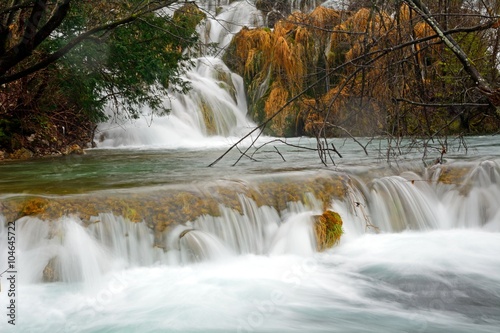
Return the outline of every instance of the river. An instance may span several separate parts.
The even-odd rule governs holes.
[[[113,201],[160,203],[168,193],[203,192],[202,197],[216,196],[210,189],[287,184],[301,184],[309,179],[334,182],[339,178],[352,179],[353,188],[345,197],[332,199],[330,208],[339,212],[344,220],[344,234],[339,245],[325,252],[316,253],[311,235],[311,216],[322,212],[320,200],[299,192],[300,200],[281,206],[274,201],[258,206],[258,198],[237,194],[242,210],[223,206],[217,215],[202,214],[191,220],[177,221],[179,226],[167,228],[159,248],[156,234],[147,221],[133,222],[112,211],[122,209],[112,206],[95,214],[91,225],[76,214],[64,214],[58,218],[22,217],[16,221],[17,306],[17,328],[23,332],[322,332],[496,332],[500,321],[500,183],[497,146],[490,144],[495,137],[469,138],[469,154],[449,157],[443,165],[424,167],[418,156],[390,165],[381,157],[375,145],[368,156],[354,143],[337,139],[344,156],[334,166],[324,167],[314,153],[279,144],[280,155],[271,147],[254,156],[260,161],[245,160],[233,167],[236,156],[229,156],[214,167],[206,167],[224,152],[224,148],[196,149],[95,149],[82,156],[3,163],[0,167],[3,203],[42,197],[50,204],[70,198],[79,202],[92,202],[92,198],[109,198]],[[42,282],[50,258],[58,257],[59,282]],[[436,173],[454,169],[459,174],[454,181],[436,182]],[[5,313],[8,299],[3,275],[1,301]],[[1,241],[7,245],[6,217],[2,216]],[[7,248],[2,245],[2,268],[7,268]],[[187,229],[197,230],[187,233],[180,242],[179,233]],[[313,142],[303,138],[290,140],[295,143]],[[1,323],[2,331],[9,328],[4,317]],[[178,208],[190,209],[188,202]]]

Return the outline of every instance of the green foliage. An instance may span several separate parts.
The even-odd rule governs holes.
[[[74,41],[79,40],[73,48],[55,61],[20,80],[15,80],[0,87],[0,148],[12,151],[12,138],[16,135],[23,146],[27,144],[35,150],[43,146],[40,152],[56,152],[76,139],[80,143],[89,142],[94,124],[107,119],[106,107],[111,106],[114,112],[136,119],[146,107],[158,115],[167,112],[163,103],[165,97],[172,91],[187,91],[190,86],[179,77],[191,65],[186,50],[197,43],[196,25],[206,16],[193,3],[187,3],[170,16],[164,9],[149,13],[147,8],[160,5],[139,0],[111,1],[102,0],[84,1],[72,1],[69,11],[60,25],[24,60],[13,68],[13,72],[20,72],[59,52]],[[51,2],[41,21],[46,22],[55,8]],[[7,44],[11,45],[21,37],[13,34]],[[13,26],[22,26],[24,17],[20,16]],[[31,134],[33,138],[29,142],[25,139]]]
[[[147,106],[159,114],[167,112],[162,103],[163,98],[167,93],[167,89],[185,91],[189,86],[179,79],[181,72],[190,65],[184,51],[198,40],[194,30],[200,19],[200,15],[189,12],[175,13],[174,18],[168,15],[148,14],[130,23],[86,40],[61,59],[55,66],[57,74],[57,84],[63,95],[76,105],[94,121],[101,121],[105,119],[104,108],[107,102],[111,102],[123,112],[134,118],[139,117],[142,107]],[[90,29],[89,24],[100,24],[104,22],[94,22],[98,19],[92,16],[95,12],[94,7],[83,1],[73,9],[61,26],[57,37],[46,40],[41,49],[51,52],[59,48],[82,32]],[[127,10],[135,1],[125,1],[115,11]],[[103,16],[102,21],[106,20],[108,16]]]

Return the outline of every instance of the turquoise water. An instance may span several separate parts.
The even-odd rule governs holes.
[[[208,167],[229,148],[230,142],[225,143],[222,147],[207,149],[167,149],[144,147],[137,149],[124,148],[120,149],[88,149],[85,155],[74,155],[59,157],[50,157],[21,162],[13,161],[0,163],[0,193],[68,194],[73,193],[85,193],[90,191],[199,182],[224,178],[238,179],[242,177],[264,175],[270,173],[306,170],[336,170],[352,172],[366,172],[367,170],[404,169],[420,169],[424,166],[422,149],[417,149],[407,152],[402,148],[399,155],[392,156],[387,163],[387,143],[385,139],[371,141],[360,139],[363,145],[368,144],[367,148],[369,155],[365,154],[362,148],[351,140],[337,139],[332,141],[343,157],[332,155],[334,164],[328,159],[328,166],[324,166],[319,160],[317,152],[294,147],[278,142],[262,146],[274,138],[259,141],[258,147],[263,147],[256,151],[252,158],[244,157],[234,166],[240,156],[238,150],[233,149],[228,155],[213,167]],[[457,143],[451,143],[451,150],[444,157],[450,161],[492,157],[500,155],[500,141],[492,137],[476,137],[467,139],[468,147],[467,151]],[[291,144],[314,148],[317,142],[309,138],[293,138],[286,141]],[[440,154],[430,148],[426,161],[430,166]],[[250,149],[249,155],[255,151]]]

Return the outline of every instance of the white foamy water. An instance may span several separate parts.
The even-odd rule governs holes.
[[[169,98],[165,97],[164,103],[166,108],[172,111],[166,116],[152,115],[150,110],[144,110],[141,118],[136,120],[125,120],[113,119],[108,123],[100,126],[96,142],[99,148],[122,147],[177,148],[209,148],[227,146],[249,131],[254,124],[246,118],[247,109],[242,78],[230,72],[222,61],[216,58],[201,58],[196,61],[196,66],[186,74],[186,78],[190,83],[192,88],[187,95],[174,94]]]
[[[495,332],[500,322],[499,302],[500,298],[500,234],[476,230],[455,230],[451,231],[407,232],[398,234],[364,235],[329,252],[307,256],[287,255],[258,256],[247,255],[185,266],[167,266],[163,265],[117,270],[104,275],[98,287],[83,290],[81,284],[20,284],[18,322],[17,328],[21,332],[292,332],[300,331],[317,332],[399,332],[403,331],[422,332],[450,331],[457,332]],[[8,328],[3,321],[0,325],[3,333]]]

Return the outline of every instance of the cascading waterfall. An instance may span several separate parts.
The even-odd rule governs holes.
[[[246,102],[242,78],[235,74],[230,72],[220,59],[205,57],[196,60],[196,67],[186,74],[186,79],[190,82],[192,89],[187,95],[175,94],[164,102],[167,109],[171,110],[169,115],[161,117],[157,116],[152,116],[150,111],[145,110],[142,118],[133,122],[127,121],[119,125],[113,122],[101,126],[100,135],[97,139],[99,147],[128,147],[135,146],[146,147],[179,148],[206,147],[227,145],[227,137],[237,137],[246,131],[253,125],[246,117]]]
[[[200,24],[198,31],[203,45],[208,45],[208,48],[204,50],[208,54],[219,55],[223,52],[224,48],[228,46],[235,34],[243,27],[255,27],[263,25],[263,21],[262,14],[255,8],[254,1],[225,1],[225,3],[215,8],[209,4],[205,4],[205,9],[212,13],[221,12],[217,15],[209,15],[206,21]]]
[[[444,205],[449,212],[447,225],[451,228],[481,227],[492,231],[500,231],[500,212],[498,208],[500,205],[500,167],[497,161],[483,161],[478,164],[468,175],[463,184],[457,188],[445,193],[442,200]]]
[[[199,6],[209,13],[208,18],[197,28],[201,38],[201,48],[204,54],[194,60],[195,66],[186,72],[184,79],[191,84],[191,91],[186,94],[172,93],[164,98],[163,107],[171,112],[166,116],[156,116],[147,106],[142,112],[142,118],[134,120],[112,118],[109,122],[99,126],[95,141],[99,148],[120,147],[195,148],[226,146],[231,138],[241,137],[256,125],[246,118],[247,106],[242,77],[230,71],[220,58],[234,35],[243,27],[254,27],[263,25],[262,13],[256,9],[253,1],[198,1]],[[294,1],[290,3],[290,11],[299,10],[310,11],[322,2],[314,0],[312,1]]]
[[[439,224],[438,217],[435,211],[434,203],[437,199],[432,190],[417,174],[410,174],[405,177],[401,176],[393,176],[381,178],[374,181],[372,187],[373,192],[368,203],[374,220],[380,224],[380,228],[385,231],[401,231],[406,229],[423,230],[436,228]]]
[[[160,234],[156,233],[144,222],[132,222],[127,218],[109,213],[101,213],[84,224],[77,216],[67,216],[55,221],[43,221],[35,217],[23,217],[16,222],[20,241],[18,249],[24,253],[22,265],[24,272],[23,279],[27,282],[39,282],[43,280],[72,282],[79,281],[92,282],[114,267],[132,267],[151,266],[157,264],[178,265],[250,254],[265,255],[297,254],[310,255],[315,252],[316,243],[312,216],[322,214],[322,203],[311,194],[307,194],[304,202],[288,202],[287,207],[280,211],[268,205],[259,206],[254,199],[239,193],[238,200],[242,208],[238,211],[223,205],[219,206],[220,216],[204,214],[191,221],[180,221],[177,226]],[[500,231],[500,214],[497,208],[500,204],[500,167],[495,161],[484,161],[473,168],[462,184],[451,186],[425,180],[415,173],[406,172],[400,175],[385,176],[364,184],[359,178],[353,177],[344,198],[333,199],[329,208],[340,213],[344,223],[345,239],[352,239],[367,233],[390,233],[406,231],[446,230],[453,228],[481,228],[492,231]],[[6,239],[6,228],[1,233],[2,240]],[[445,193],[442,186],[448,187]]]
[[[220,203],[217,214],[202,214],[193,219],[182,221],[159,233],[146,220],[134,222],[118,213],[102,212],[85,221],[75,215],[67,215],[55,220],[26,216],[16,220],[18,267],[24,292],[35,291],[36,304],[44,302],[44,294],[38,295],[36,290],[53,281],[61,281],[43,292],[50,293],[70,285],[84,299],[65,309],[52,310],[73,318],[91,331],[107,328],[108,315],[122,306],[124,315],[135,308],[121,305],[126,294],[138,300],[138,288],[154,288],[145,295],[148,304],[157,302],[155,294],[167,290],[176,301],[156,304],[176,327],[192,327],[177,318],[179,301],[189,311],[184,314],[190,323],[211,313],[200,326],[222,331],[238,327],[251,332],[254,322],[246,316],[254,314],[253,305],[240,304],[246,298],[257,299],[257,309],[263,306],[278,311],[266,319],[265,327],[271,330],[291,331],[292,327],[279,326],[292,312],[295,318],[310,318],[301,309],[299,317],[292,305],[310,298],[322,317],[322,311],[340,313],[360,308],[370,309],[375,301],[385,314],[372,312],[357,314],[369,321],[371,316],[377,317],[372,326],[395,321],[418,330],[425,325],[439,329],[451,325],[448,312],[476,318],[482,315],[484,332],[490,332],[500,320],[496,311],[500,297],[494,295],[500,290],[494,277],[498,263],[498,233],[500,229],[500,216],[498,212],[500,167],[496,161],[483,161],[470,168],[469,172],[452,183],[441,177],[445,172],[438,167],[427,170],[422,177],[413,172],[375,177],[371,180],[363,180],[363,175],[344,174],[348,182],[342,197],[333,197],[326,208],[338,212],[343,220],[344,234],[339,245],[323,253],[317,254],[313,218],[325,209],[324,202],[311,193],[305,193],[299,201],[289,201],[281,209],[262,203],[265,193],[237,194],[238,210]],[[413,308],[426,310],[429,293],[436,294],[428,286],[440,290],[439,315],[426,314],[408,319]],[[232,310],[216,306],[213,311],[231,311],[238,319],[225,321],[208,310],[228,295],[232,295],[225,301]],[[462,318],[455,326],[458,332],[475,331],[475,325]],[[266,296],[275,291],[286,294],[286,301],[270,303]],[[5,245],[7,237],[6,217],[1,215],[0,242]],[[64,324],[49,314],[52,319],[45,330]],[[296,174],[280,181],[282,185],[299,181]],[[86,319],[90,313],[99,327],[94,327]],[[187,197],[179,196],[181,210],[190,207],[183,204]],[[251,297],[240,287],[250,284]],[[481,276],[484,288],[473,282]],[[397,309],[387,306],[396,299]],[[0,256],[1,263],[6,261],[5,251]],[[345,323],[354,323],[353,318],[347,316]],[[27,331],[36,329],[27,323]],[[482,308],[471,306],[478,301]],[[211,296],[220,300],[213,304]]]
[[[19,264],[19,270],[23,272],[21,281],[28,283],[40,282],[44,280],[69,282],[82,281],[90,285],[99,280],[100,276],[110,267],[111,259],[105,247],[94,238],[74,217],[64,217],[57,221],[45,222],[33,217],[24,217],[16,221],[17,236],[19,235],[18,251],[22,253],[23,260]],[[2,234],[2,241],[6,241],[6,234]]]
[[[102,213],[92,218],[87,227],[77,216],[69,216],[53,221],[43,221],[34,217],[24,217],[16,222],[20,239],[19,248],[27,259],[22,265],[26,282],[56,281],[71,282],[82,281],[91,284],[114,267],[127,267],[150,266],[157,264],[175,265],[224,258],[231,255],[246,254],[296,253],[299,248],[305,249],[298,252],[310,254],[314,252],[315,242],[311,225],[312,208],[301,204],[291,204],[290,208],[280,212],[269,206],[258,207],[252,199],[240,195],[240,201],[243,207],[242,213],[223,206],[219,207],[222,216],[203,215],[193,221],[188,221],[155,239],[155,233],[143,222],[133,222],[121,216],[116,216],[111,213]],[[6,239],[7,233],[3,230],[1,236],[2,241]],[[313,206],[320,207],[319,202],[315,201]]]
[[[250,1],[200,1],[199,5],[209,13],[208,17],[198,28],[204,53],[200,58],[194,59],[194,66],[183,77],[190,85],[191,89],[187,94],[172,93],[164,98],[164,108],[171,111],[167,116],[156,116],[146,107],[142,112],[142,117],[137,120],[117,119],[113,117],[111,121],[99,127],[99,133],[95,140],[98,147],[132,147],[195,148],[227,146],[228,139],[240,137],[256,125],[246,118],[247,108],[245,92],[242,78],[230,71],[220,58],[221,52],[229,43],[234,35],[244,26],[257,26],[262,24],[261,14]],[[215,13],[223,9],[219,15]]]

